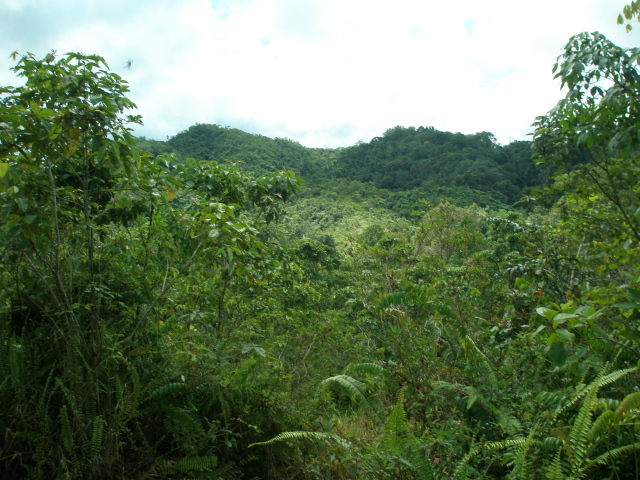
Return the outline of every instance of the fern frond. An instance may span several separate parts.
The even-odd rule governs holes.
[[[360,363],[358,364],[351,364],[347,366],[344,370],[344,374],[371,374],[369,375],[383,376],[389,372],[383,367],[377,364],[371,363]]]
[[[466,407],[469,410],[477,401],[494,414],[497,423],[504,428],[506,432],[513,435],[517,433],[521,428],[520,422],[511,414],[506,412],[486,399],[482,393],[473,387],[444,381],[436,381],[431,384],[436,388],[447,387],[456,390],[462,390],[466,391],[468,396]]]
[[[63,405],[60,409],[59,416],[61,428],[61,435],[62,445],[67,454],[71,459],[75,471],[80,471],[80,466],[76,454],[72,431],[67,409],[67,405]]]
[[[640,408],[640,392],[636,392],[626,396],[619,405],[615,412],[615,420],[619,421],[620,420],[627,415],[632,411]]]
[[[606,410],[594,421],[592,426],[589,432],[588,437],[591,443],[595,444],[602,435],[606,434],[612,423],[614,418],[614,412],[610,410]]]
[[[505,412],[499,409],[499,408],[488,402],[487,404],[494,414],[497,422],[506,432],[513,435],[522,429],[521,424],[514,415]]]
[[[586,393],[592,389],[598,390],[604,386],[608,385],[631,373],[637,371],[636,367],[626,369],[618,370],[605,375],[602,373],[590,384],[585,386],[581,385],[576,390],[573,397],[554,413],[554,419],[556,419],[565,411],[580,401]],[[609,365],[605,365],[601,371],[603,373]]]
[[[425,455],[425,450],[419,444],[414,444],[409,456],[409,459],[415,470],[415,478],[422,480],[434,480],[435,478],[434,465],[431,459]]]
[[[118,375],[115,376],[116,390],[116,398],[122,399],[118,403],[118,414],[123,416],[126,419],[133,418],[141,413],[139,409],[140,403],[142,397],[141,390],[141,384],[139,375],[137,369],[127,361],[125,359],[125,363],[130,373],[131,382],[131,387],[127,389],[127,382]]]
[[[49,403],[55,392],[55,387],[52,388],[52,383],[56,383],[54,381],[55,370],[51,369],[48,375],[41,394],[39,395],[38,406],[38,410],[39,414],[44,415],[48,415],[49,407]]]
[[[599,456],[594,459],[587,461],[584,465],[577,473],[584,474],[587,470],[596,465],[605,465],[614,460],[623,456],[631,453],[634,451],[640,450],[640,443],[631,444],[623,446],[613,449],[609,450],[603,454]]]
[[[350,444],[343,438],[335,434],[324,432],[298,431],[292,432],[283,432],[269,440],[262,442],[258,442],[248,445],[249,449],[254,446],[268,445],[275,442],[282,441],[287,441],[296,442],[301,440],[308,441],[315,443],[330,443],[335,442],[343,448],[349,448]]]
[[[550,392],[541,392],[537,397],[540,402],[552,409],[557,411],[565,408],[574,398],[573,396],[570,396],[564,392],[560,391],[554,391]]]
[[[206,435],[201,424],[187,411],[183,409],[171,407],[166,407],[162,410],[166,417],[165,425],[169,431],[173,434],[174,438],[188,438],[191,440],[196,440]]]
[[[74,445],[70,422],[67,410],[67,406],[63,405],[60,410],[59,415],[61,427],[61,438],[63,447],[69,452],[74,452]]]
[[[604,375],[595,380],[599,389],[605,386],[615,382],[621,378],[631,373],[639,371],[637,367],[632,368],[617,370],[606,375]]]
[[[514,439],[496,442],[491,442],[479,445],[469,451],[461,460],[458,464],[452,476],[453,479],[462,479],[466,477],[462,476],[468,469],[468,462],[476,455],[483,450],[492,451],[523,445],[528,440],[525,438]]]
[[[561,457],[562,448],[559,448],[553,460],[547,469],[546,478],[550,480],[564,480],[567,478],[563,472]]]
[[[95,459],[98,455],[102,447],[104,428],[105,422],[101,416],[96,416],[92,422],[92,432],[91,437],[90,458]]]
[[[62,382],[60,378],[56,378],[56,384],[58,388],[62,391],[67,404],[72,408],[72,414],[79,414],[76,401],[76,398],[73,394]]]
[[[378,313],[389,307],[393,305],[409,305],[411,302],[411,297],[404,292],[395,292],[387,295],[378,303],[374,310],[375,313]]]
[[[582,406],[579,411],[576,419],[571,429],[569,437],[569,457],[573,472],[580,468],[584,461],[589,451],[589,433],[593,424],[592,419],[592,415],[597,403],[597,397],[596,397],[598,385],[595,381],[588,390]]]
[[[172,461],[165,462],[154,471],[155,476],[160,475],[164,478],[168,476],[173,479],[175,474],[182,478],[186,478],[181,475],[195,470],[214,469],[218,464],[218,457],[214,455],[207,456],[187,457],[176,462]],[[213,475],[213,477],[220,478],[216,475]],[[187,478],[195,478],[190,476]]]
[[[601,403],[605,405],[607,409],[611,410],[615,412],[619,406],[622,400],[610,398],[599,398],[599,403]]]
[[[514,457],[513,463],[514,467],[508,477],[511,480],[528,480],[533,477],[530,470],[530,466],[527,457],[528,452],[532,444],[537,426],[537,424],[530,432],[525,441],[521,443]]]
[[[528,438],[517,438],[515,439],[511,439],[502,441],[494,442],[490,442],[483,445],[482,448],[488,451],[493,451],[500,450],[517,446],[521,446],[525,444]]]
[[[209,456],[189,457],[181,460],[174,464],[171,468],[172,470],[176,470],[180,472],[188,472],[194,470],[200,470],[208,468],[213,468],[217,466],[218,461],[218,457],[214,455]]]
[[[368,407],[372,412],[378,414],[377,402],[371,396],[367,395],[365,383],[355,379],[351,376],[342,374],[327,378],[320,383],[323,384],[335,383],[339,385],[347,391],[354,402],[364,407]]]
[[[560,448],[564,445],[564,441],[556,436],[548,436],[550,437],[545,437],[541,442],[544,447],[550,450],[552,449],[556,449],[556,450]]]
[[[146,403],[152,400],[160,399],[179,392],[188,390],[189,386],[185,383],[181,382],[177,382],[173,383],[170,383],[158,388],[153,391],[145,398],[143,403]]]
[[[405,390],[401,389],[396,404],[390,414],[385,425],[384,434],[382,442],[385,451],[398,455],[402,455],[413,439],[413,437],[406,415],[403,404],[404,402],[404,394]]]

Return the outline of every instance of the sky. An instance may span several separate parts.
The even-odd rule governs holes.
[[[455,0],[129,0],[0,0],[0,85],[17,85],[21,82],[9,69],[16,64],[10,57],[13,52],[32,53],[41,58],[51,51],[97,54],[105,58],[111,70],[126,79],[145,126],[135,128],[136,135],[163,141],[196,123],[217,124],[271,137],[289,138],[309,147],[344,147],[379,136],[392,126],[432,126],[438,130],[465,133],[492,132],[500,144],[529,139],[535,118],[548,112],[562,96],[558,80],[553,80],[552,67],[570,37],[583,31],[600,31],[616,44],[626,47],[640,46],[640,24],[629,35],[615,20],[628,0]]]

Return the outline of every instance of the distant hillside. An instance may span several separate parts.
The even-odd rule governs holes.
[[[340,150],[334,169],[334,176],[364,182],[373,182],[377,187],[397,191],[410,190],[415,188],[430,189],[437,187],[460,187],[487,193],[496,200],[508,204],[516,202],[527,190],[545,183],[545,173],[537,170],[531,158],[530,142],[520,141],[504,146],[497,145],[492,134],[484,132],[471,135],[438,131],[431,127],[396,127],[386,131],[382,137],[376,137],[368,143],[362,143]]]
[[[174,153],[183,158],[190,157],[203,160],[227,161],[240,164],[243,169],[260,175],[283,169],[296,171],[308,181],[307,186],[319,194],[346,185],[338,180],[349,180],[349,190],[359,190],[364,198],[371,196],[382,199],[387,207],[406,216],[424,200],[434,203],[448,201],[464,206],[474,203],[484,207],[503,208],[514,203],[530,190],[545,183],[546,173],[537,170],[531,158],[530,142],[518,141],[505,146],[498,145],[491,134],[484,132],[471,135],[438,131],[431,127],[395,127],[386,131],[382,136],[347,148],[325,149],[307,148],[291,140],[246,133],[238,129],[205,124],[197,124],[164,142],[140,139],[138,145],[154,154]]]
[[[292,140],[279,138],[274,139],[260,135],[247,133],[238,129],[206,124],[197,124],[171,137],[167,142],[144,141],[140,146],[155,154],[166,153],[175,153],[184,158],[188,157],[203,160],[227,161],[241,163],[244,170],[260,174],[283,170],[294,170],[304,177],[310,177],[324,171],[331,158],[336,152],[332,149],[314,149],[305,147]]]

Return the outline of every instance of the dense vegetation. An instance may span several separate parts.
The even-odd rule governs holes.
[[[256,174],[266,174],[279,170],[293,170],[305,178],[310,191],[316,190],[350,194],[351,198],[356,191],[361,197],[384,198],[384,206],[404,216],[408,216],[425,200],[435,204],[449,201],[464,206],[476,205],[495,208],[507,208],[535,188],[545,186],[547,179],[546,169],[537,169],[531,158],[531,143],[524,141],[517,141],[505,146],[498,145],[490,133],[468,135],[438,131],[431,127],[408,128],[394,127],[368,143],[360,142],[352,147],[336,149],[310,149],[288,139],[272,139],[217,125],[197,124],[163,142],[144,139],[139,140],[139,147],[156,155],[172,153],[182,159],[189,158],[224,161],[237,164],[242,170]]]
[[[391,128],[379,139],[342,149],[308,149],[288,140],[272,140],[217,126],[197,125],[165,142],[135,139],[128,127],[141,119],[131,114],[126,85],[98,56],[20,57],[14,70],[26,85],[0,88],[0,279],[5,297],[0,307],[0,473],[3,478],[148,479],[152,478],[393,479],[524,479],[639,478],[640,361],[640,193],[638,165],[639,49],[621,50],[598,33],[572,37],[554,70],[569,92],[554,110],[536,120],[535,141],[498,146],[490,134],[462,135],[421,128]],[[525,210],[508,207],[526,193]],[[532,170],[531,149],[542,170]]]

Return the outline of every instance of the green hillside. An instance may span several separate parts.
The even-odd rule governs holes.
[[[312,176],[326,170],[336,152],[331,149],[310,149],[288,139],[273,139],[260,135],[247,133],[238,129],[207,124],[197,124],[163,142],[144,139],[140,144],[141,148],[146,148],[155,155],[172,152],[183,158],[195,158],[204,160],[225,161],[240,164],[243,170],[255,173],[267,173],[280,170],[293,170],[306,177]]]
[[[344,184],[336,180],[347,180],[347,192],[384,199],[385,207],[406,216],[419,207],[421,199],[436,203],[447,201],[463,206],[475,204],[485,207],[506,208],[516,202],[533,188],[546,184],[546,172],[536,168],[532,159],[530,142],[518,141],[505,146],[498,145],[489,133],[469,135],[438,131],[430,127],[395,127],[368,142],[340,149],[311,149],[287,139],[273,139],[231,128],[213,125],[197,124],[164,142],[141,140],[138,145],[155,154],[174,152],[181,158],[193,158],[238,164],[245,171],[261,174],[279,170],[293,170],[307,180],[308,188],[320,188],[331,191]]]
[[[418,187],[426,189],[437,187],[464,187],[489,194],[493,198],[506,204],[515,203],[529,188],[542,186],[545,181],[544,174],[536,168],[531,158],[530,142],[518,141],[505,146],[498,145],[492,135],[486,132],[470,135],[438,131],[431,127],[396,127],[386,131],[382,136],[339,151],[333,174],[338,177],[373,183],[378,187],[393,190],[408,190]]]

